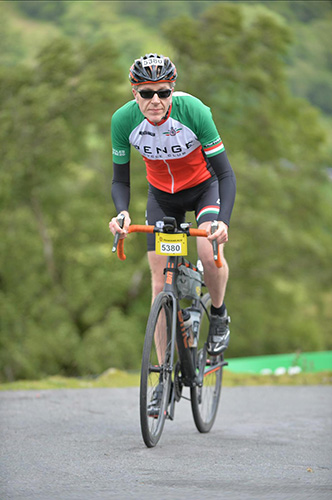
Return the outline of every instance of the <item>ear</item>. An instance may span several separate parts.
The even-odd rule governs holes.
[[[132,87],[132,92],[134,97],[136,101],[137,103],[138,101],[138,92],[133,88]]]

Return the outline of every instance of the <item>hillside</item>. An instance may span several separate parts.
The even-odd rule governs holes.
[[[109,129],[111,114],[131,97],[127,78],[132,59],[151,50],[171,55],[179,71],[178,88],[194,94],[210,106],[237,178],[238,192],[230,229],[230,240],[225,249],[231,273],[226,302],[232,318],[232,336],[229,357],[331,349],[332,294],[331,290],[332,204],[332,184],[328,174],[332,166],[330,90],[332,62],[328,43],[332,14],[331,2],[28,2],[1,2],[0,78],[2,166],[0,170],[1,207],[0,278],[1,331],[0,336],[0,377],[1,381],[55,375],[84,375],[100,373],[109,368],[138,369],[146,321],[150,303],[150,280],[143,237],[135,236],[126,242],[128,259],[124,264],[112,256],[108,220],[115,213],[110,194],[112,175]],[[133,222],[143,223],[147,188],[143,163],[136,151],[132,155],[131,179],[133,187],[130,208]]]

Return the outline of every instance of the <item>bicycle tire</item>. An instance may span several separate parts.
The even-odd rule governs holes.
[[[146,446],[150,448],[155,446],[158,442],[162,433],[167,415],[167,409],[169,402],[172,377],[170,362],[171,356],[172,309],[171,300],[170,296],[166,292],[161,292],[156,298],[151,309],[147,324],[142,359],[140,389],[140,419],[142,436]],[[157,386],[162,381],[161,403],[158,417],[149,415],[149,405],[153,397],[154,392]],[[162,346],[157,337],[163,334],[164,342]],[[158,356],[157,352],[159,352],[159,361]]]
[[[211,299],[208,293],[202,297],[201,304],[201,319],[199,336],[200,340],[197,352],[193,352],[194,359],[196,359],[196,367],[197,371],[204,370],[203,383],[201,387],[197,386],[191,388],[191,406],[195,425],[199,432],[206,433],[210,431],[214,423],[217,414],[221,392],[223,366],[221,366],[223,361],[223,354],[216,356],[209,356],[206,352],[206,348],[203,344],[206,342],[210,321],[210,317]]]

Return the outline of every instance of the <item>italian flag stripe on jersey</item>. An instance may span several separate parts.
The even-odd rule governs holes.
[[[204,215],[207,214],[214,214],[218,215],[220,210],[220,207],[218,206],[206,206],[208,207],[204,207],[198,214],[196,220],[199,221],[199,218]]]
[[[220,140],[215,144],[209,147],[205,147],[204,150],[204,151],[207,156],[207,157],[211,157],[225,150],[222,140]]]

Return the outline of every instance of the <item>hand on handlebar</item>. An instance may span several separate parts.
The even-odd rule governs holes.
[[[213,256],[216,263],[218,260],[218,267],[222,266],[219,254],[219,245],[228,241],[228,226],[221,221],[216,221],[216,220],[212,222],[208,231],[208,239],[211,243],[213,248]]]
[[[117,233],[121,234],[121,238],[125,237],[128,233],[128,229],[131,223],[131,220],[129,216],[129,213],[125,211],[121,211],[116,217],[113,217],[109,223],[109,228],[113,235]],[[124,222],[122,228],[120,225],[121,217],[119,216],[124,215]]]
[[[115,217],[113,217],[109,223],[109,228],[112,233],[115,237],[112,251],[115,252],[116,250],[119,239],[122,239],[126,237],[128,233],[128,229],[131,223],[131,220],[127,211],[123,211]]]
[[[208,230],[208,234],[209,232],[207,239],[212,243],[215,239],[218,245],[228,242],[228,227],[224,222],[220,221],[214,221]]]

